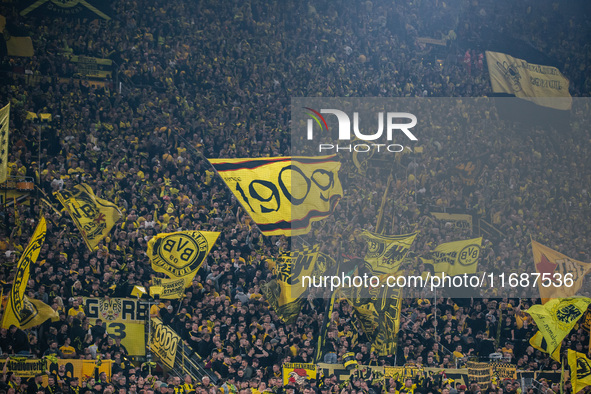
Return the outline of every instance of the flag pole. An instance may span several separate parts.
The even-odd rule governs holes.
[[[334,306],[335,297],[338,289],[335,289],[331,294],[329,299],[329,303],[325,310],[325,314],[321,328],[319,333],[316,352],[314,358],[314,362],[318,363],[322,354],[322,350],[321,349],[324,344],[323,338],[327,335],[328,328],[331,322],[331,317]],[[337,258],[336,273],[338,273],[340,266],[342,258],[342,243],[340,243]]]
[[[563,355],[561,358],[561,370],[560,389],[560,393],[563,394],[564,394],[564,377],[565,367],[564,369],[565,363],[565,358]]]

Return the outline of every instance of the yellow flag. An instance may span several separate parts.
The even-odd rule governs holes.
[[[424,263],[433,265],[435,273],[443,272],[450,276],[469,274],[473,274],[477,272],[478,263],[481,247],[482,237],[479,238],[445,243],[438,246],[430,252],[422,259]]]
[[[316,364],[300,363],[283,363],[283,381],[285,386],[290,385],[305,385],[307,380],[316,379],[317,376],[316,371]]]
[[[150,287],[150,294],[152,297],[152,287],[161,287],[159,294],[159,299],[178,299],[184,296],[185,287],[185,283],[184,278],[174,279],[152,278],[153,286]]]
[[[313,278],[318,278],[324,274],[328,268],[337,264],[330,256],[319,252],[319,246],[315,245],[311,247],[306,246],[280,255],[276,260],[269,261],[269,266],[276,277],[260,287],[265,298],[281,320],[287,323],[291,323],[296,319],[307,296],[309,287],[311,287]]]
[[[159,318],[155,317],[150,319],[151,329],[151,336],[149,345],[154,354],[158,356],[163,363],[170,368],[174,368],[177,347],[181,340],[178,334],[168,326],[164,324]]]
[[[75,191],[69,191],[65,190],[54,193],[58,199],[67,211],[82,235],[89,250],[92,251],[96,249],[99,242],[107,236],[113,226],[122,216],[118,207],[109,201],[96,197],[90,187],[85,184],[75,185]]]
[[[546,353],[550,353],[548,347],[548,343],[540,331],[537,331],[535,335],[529,340],[531,346],[541,351]],[[553,350],[551,355],[554,360],[559,360],[560,350],[560,346]]]
[[[134,286],[131,292],[131,295],[137,297],[137,298],[141,298],[144,294],[147,294],[146,288],[144,286],[140,286],[136,285],[137,286]]]
[[[524,60],[516,58],[502,53],[486,51],[486,55],[492,89],[493,93],[507,93],[526,100],[531,101],[539,105],[562,110],[570,110],[572,103],[572,98],[569,92],[569,81],[554,67],[528,63]]]
[[[338,175],[341,164],[332,156],[323,156],[319,157],[290,157],[227,159],[209,159],[212,164],[242,206],[256,223],[264,235],[283,235],[290,236],[304,234],[310,231],[312,222],[321,220],[329,216],[343,194],[342,188]]]
[[[353,308],[355,315],[359,322],[364,332],[371,342],[371,350],[376,352],[380,356],[391,355],[396,354],[397,342],[397,333],[399,332],[402,301],[402,289],[386,287],[368,288],[368,297],[354,297],[347,300]],[[387,276],[395,274],[385,274],[380,276],[380,282],[386,281]]]
[[[382,235],[373,233],[365,230],[360,237],[367,242],[368,246],[364,259],[370,270],[375,274],[388,274],[397,272],[400,265],[407,254],[418,233],[418,232],[402,235]]]
[[[34,56],[34,50],[32,41],[31,37],[21,37],[11,36],[6,42],[7,52],[8,56],[23,57],[30,57]]]
[[[190,286],[197,271],[201,266],[209,252],[219,236],[220,232],[181,231],[183,232],[167,233],[158,234],[148,242],[147,254],[151,261],[154,271],[165,273],[169,278],[176,279],[183,278],[186,287]]]
[[[2,321],[2,327],[7,328],[13,324],[18,327],[22,327],[31,323],[31,314],[25,310],[25,293],[30,273],[30,267],[37,259],[44,242],[46,233],[46,219],[42,216],[33,234],[16,267],[16,272],[11,290],[5,310],[4,317]]]
[[[324,263],[316,265],[319,255],[319,245],[311,247],[306,247],[281,254],[276,261],[273,272],[276,276],[281,289],[281,293],[278,301],[280,306],[287,304],[302,296],[307,289],[304,285],[304,277],[318,277],[326,271],[326,258],[321,259]]]
[[[571,373],[571,382],[573,389],[573,393],[577,393],[587,387],[591,385],[591,360],[584,354],[568,349],[568,361]]]
[[[539,345],[538,349],[547,351],[555,361],[560,361],[559,357],[561,342],[569,333],[587,309],[591,302],[590,298],[579,297],[581,298],[572,298],[554,299],[543,305],[534,305],[528,309],[528,313],[532,316],[543,338],[543,342],[538,336],[536,340],[532,339],[529,343]]]
[[[10,103],[3,107],[0,111],[0,183],[6,182],[8,170],[7,166],[8,158],[9,125],[10,109]]]
[[[268,282],[261,285],[260,289],[265,299],[278,316],[280,320],[287,324],[294,323],[299,315],[302,306],[305,300],[304,298],[295,299],[293,302],[285,303],[280,306],[279,304],[282,290],[277,279],[273,279]]]
[[[570,258],[554,250],[532,240],[532,249],[536,271],[541,274],[538,286],[543,303],[552,298],[574,297],[581,288],[584,280],[584,276],[591,272],[591,264],[581,262]],[[572,286],[567,286],[564,282],[567,274],[572,275]]]
[[[23,308],[21,311],[21,324],[20,328],[25,329],[31,328],[39,325],[50,319],[59,318],[59,313],[48,305],[39,300],[34,299],[30,299],[26,296],[24,296]]]

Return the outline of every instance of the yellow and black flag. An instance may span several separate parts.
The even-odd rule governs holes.
[[[281,304],[280,303],[282,289],[277,279],[273,279],[268,282],[261,285],[260,289],[265,299],[278,316],[280,320],[287,324],[290,324],[295,322],[301,310],[302,306],[306,300],[305,298],[298,298],[290,302]]]
[[[503,53],[486,51],[486,56],[492,89],[493,93],[503,93],[527,100],[539,105],[560,110],[570,110],[572,103],[572,98],[569,92],[569,82],[556,67],[529,63],[522,59],[516,58]]]
[[[583,285],[584,278],[591,270],[591,264],[572,259],[552,249],[532,240],[532,249],[536,271],[541,274],[538,286],[542,302],[545,303],[550,299],[557,298],[571,297],[576,295]],[[573,286],[567,286],[555,279],[563,278],[567,274],[572,274]]]
[[[388,286],[368,288],[369,296],[359,296],[348,299],[363,330],[371,342],[372,351],[376,351],[381,356],[392,355],[396,354],[397,340],[397,334],[399,330],[401,309],[402,289],[398,288],[392,288]],[[396,276],[392,274],[380,275],[380,283],[385,282],[388,276]]]
[[[530,339],[530,344],[534,347],[550,354],[554,360],[560,361],[560,351],[562,340],[566,337],[586,311],[591,302],[590,298],[579,297],[581,298],[572,298],[554,299],[543,305],[534,305],[527,310],[534,320],[540,332]]]
[[[6,182],[8,173],[8,153],[9,131],[10,107],[10,103],[3,107],[0,111],[0,183]]]
[[[278,283],[281,288],[281,295],[279,301],[280,306],[286,304],[302,296],[305,292],[307,288],[303,286],[303,277],[309,277],[320,276],[327,270],[327,259],[333,260],[327,256],[319,253],[319,246],[315,245],[311,247],[305,246],[280,255],[275,262],[273,272],[277,279]]]
[[[46,304],[39,300],[31,299],[24,295],[23,309],[21,311],[21,329],[28,329],[39,325],[50,319],[59,318],[58,312]]]
[[[344,193],[338,175],[341,164],[332,156],[321,156],[319,157],[286,157],[230,159],[213,159],[209,160],[234,195],[265,236],[280,235],[291,236],[304,234],[310,231],[312,222],[323,220],[330,215]]]
[[[179,299],[184,296],[185,288],[185,282],[183,278],[175,279],[153,278],[152,281],[153,286],[151,286],[149,290],[152,297],[153,295],[153,288],[159,287],[159,299]]]
[[[7,328],[13,324],[18,327],[26,326],[31,327],[30,323],[36,317],[34,313],[28,313],[25,298],[26,289],[30,274],[30,268],[36,261],[44,242],[46,234],[46,219],[42,216],[33,234],[16,267],[16,272],[5,310],[4,316],[2,322],[2,327]]]
[[[584,354],[568,349],[568,363],[569,363],[573,393],[577,393],[587,387],[591,386],[591,360]]]
[[[101,240],[106,237],[114,225],[122,216],[118,207],[114,204],[106,200],[96,197],[90,187],[85,184],[75,185],[75,191],[64,190],[55,194],[57,198],[67,211],[84,238],[86,244],[90,251],[94,251]]]
[[[293,322],[297,317],[308,293],[308,288],[311,284],[311,279],[322,275],[326,272],[328,268],[335,266],[335,262],[331,257],[319,252],[319,245],[309,247],[305,246],[280,255],[273,264],[273,273],[276,277],[261,287],[261,289],[266,299],[283,322]],[[304,277],[310,278],[304,281]]]
[[[373,233],[365,230],[360,236],[366,241],[368,246],[366,254],[364,258],[366,266],[374,274],[387,274],[397,272],[400,265],[406,256],[411,246],[419,232],[414,232],[409,234],[399,235],[382,235]]]
[[[104,0],[31,0],[27,2],[23,2],[24,6],[20,12],[20,16],[33,15],[52,17],[60,17],[84,19],[99,19],[110,20],[111,18],[107,11],[109,2]]]
[[[469,274],[473,274],[477,272],[478,262],[480,255],[482,237],[478,238],[440,244],[432,251],[426,254],[424,258],[421,258],[424,263],[432,265],[435,273],[439,273],[443,272],[450,276]]]
[[[154,271],[165,273],[170,279],[183,279],[186,287],[190,286],[196,273],[201,266],[220,234],[219,232],[187,231],[158,234],[148,242],[147,254],[151,261]]]

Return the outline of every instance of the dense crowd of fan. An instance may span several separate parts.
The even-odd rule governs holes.
[[[4,58],[1,96],[12,104],[9,167],[12,176],[31,176],[57,208],[51,193],[85,182],[101,197],[117,204],[125,215],[95,252],[90,253],[68,216],[34,202],[5,210],[5,233],[0,235],[1,275],[7,293],[14,275],[13,268],[28,241],[42,208],[48,222],[47,237],[28,284],[28,296],[45,302],[59,312],[60,318],[25,332],[15,327],[0,330],[1,354],[118,360],[110,380],[102,376],[82,382],[51,376],[45,392],[177,393],[195,390],[199,393],[293,392],[282,384],[281,365],[285,362],[313,362],[327,302],[320,294],[311,294],[295,324],[282,324],[263,297],[259,286],[273,278],[267,263],[288,247],[285,239],[263,237],[204,158],[290,155],[290,98],[311,96],[440,97],[481,97],[491,94],[482,48],[462,46],[456,34],[476,34],[483,25],[501,24],[507,32],[525,40],[538,40],[536,29],[543,17],[536,8],[530,25],[520,23],[532,10],[503,1],[490,9],[475,2],[426,0],[409,3],[377,1],[296,2],[251,0],[243,2],[138,0],[113,3],[113,20],[106,22],[21,17],[7,2],[1,7],[9,23],[32,35],[36,53],[32,58]],[[412,273],[423,272],[418,256],[441,243],[472,237],[472,229],[460,229],[434,220],[428,212],[445,209],[473,214],[491,222],[503,235],[484,240],[480,264],[492,272],[534,272],[529,237],[588,263],[591,175],[586,165],[589,155],[586,102],[574,102],[576,121],[568,131],[551,128],[524,127],[517,132],[490,107],[486,112],[469,100],[433,106],[431,117],[456,115],[446,129],[420,129],[422,153],[400,155],[386,168],[361,173],[346,156],[340,176],[346,195],[330,218],[314,227],[309,239],[322,244],[324,252],[336,256],[341,242],[350,244],[349,254],[363,257],[364,243],[358,236],[362,229],[374,229],[389,172],[395,174],[385,215],[391,235],[421,231],[403,268]],[[448,369],[463,365],[470,358],[484,361],[497,352],[524,371],[559,370],[560,365],[528,344],[537,327],[525,312],[536,300],[492,289],[481,298],[461,299],[421,297],[403,299],[397,354],[378,358],[352,317],[352,307],[344,300],[338,300],[322,352],[324,361],[342,363],[343,354],[354,351],[359,364],[384,365],[417,364]],[[157,373],[151,374],[129,361],[123,345],[86,320],[81,297],[128,297],[134,285],[148,285],[155,275],[145,252],[148,240],[156,234],[181,230],[221,231],[221,235],[182,301],[162,302],[153,313],[177,331],[214,379],[195,382]],[[564,59],[573,97],[589,95],[588,41],[577,39],[587,31],[588,21],[554,8],[543,33],[552,36],[553,18],[561,20],[551,48],[535,41],[539,48]],[[95,87],[74,77],[74,66],[66,59],[69,53],[112,59],[116,84]],[[385,380],[387,392],[482,393],[477,385],[461,387],[433,377],[412,388],[415,382]],[[298,392],[367,393],[383,389],[357,378],[342,387],[329,375],[298,388]],[[588,332],[572,332],[562,348],[588,352]],[[533,391],[508,380],[488,388],[487,393]],[[5,373],[5,392],[23,391],[27,382]],[[448,39],[444,48],[422,44],[415,39],[422,36]],[[50,113],[54,120],[41,126],[26,113]],[[40,378],[30,381],[26,392],[36,394]],[[470,164],[475,168],[467,175],[459,170]]]

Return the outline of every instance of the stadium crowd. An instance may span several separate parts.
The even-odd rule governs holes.
[[[11,102],[10,175],[32,177],[58,211],[34,202],[4,209],[4,234],[0,234],[1,278],[6,295],[14,277],[13,268],[29,239],[42,208],[48,224],[47,237],[28,284],[28,297],[42,300],[60,313],[59,319],[25,331],[15,327],[0,330],[1,354],[117,360],[111,377],[99,376],[83,381],[50,375],[48,387],[40,387],[41,375],[27,382],[5,371],[0,392],[55,393],[259,393],[263,392],[346,393],[508,393],[537,392],[510,379],[483,390],[476,384],[459,385],[435,376],[421,382],[386,379],[383,388],[361,378],[339,385],[334,376],[320,377],[302,387],[283,386],[281,364],[313,362],[327,302],[319,292],[310,295],[295,324],[282,323],[261,294],[261,285],[273,278],[267,262],[289,246],[285,239],[263,237],[204,158],[222,158],[290,155],[290,97],[483,97],[491,94],[482,48],[464,47],[456,36],[499,23],[518,38],[538,41],[537,28],[544,15],[534,10],[529,26],[518,22],[532,11],[501,0],[492,10],[475,2],[429,0],[402,2],[340,0],[335,2],[197,1],[125,0],[111,4],[113,20],[96,22],[65,18],[22,17],[11,2],[0,5],[9,25],[33,37],[34,58],[3,57],[1,97]],[[330,218],[316,225],[306,241],[320,242],[325,252],[336,257],[341,241],[349,244],[348,254],[363,257],[364,243],[358,236],[362,229],[374,229],[389,172],[395,174],[385,215],[391,235],[421,231],[403,268],[410,273],[422,273],[419,256],[441,243],[473,237],[473,229],[459,229],[432,218],[430,211],[468,212],[489,221],[501,232],[484,240],[479,266],[490,272],[534,272],[529,237],[584,262],[590,262],[589,222],[591,173],[588,168],[587,102],[574,101],[576,120],[569,131],[524,126],[518,133],[491,108],[485,111],[469,99],[434,106],[432,115],[460,119],[445,129],[420,129],[421,153],[400,155],[386,167],[361,173],[345,155],[340,177],[346,194]],[[354,320],[351,305],[338,299],[322,352],[324,361],[342,364],[344,354],[353,351],[361,365],[403,365],[410,363],[449,369],[464,365],[469,358],[485,361],[495,352],[526,371],[559,370],[561,365],[528,344],[537,329],[525,310],[539,300],[492,288],[480,298],[404,298],[397,353],[378,358]],[[211,375],[200,382],[147,370],[127,356],[125,347],[86,319],[81,297],[129,297],[134,285],[148,286],[155,273],[146,254],[147,241],[156,234],[184,230],[221,231],[219,238],[182,301],[163,301],[154,312],[178,333]],[[80,183],[90,184],[95,193],[119,206],[125,215],[95,252],[89,252],[71,220],[51,195]],[[588,30],[588,20],[565,13],[557,6],[552,12],[569,29],[552,37],[561,44],[547,51],[563,57],[573,96],[589,95],[588,41],[577,39]],[[75,68],[66,58],[69,53],[113,59],[113,80],[99,86],[74,78]],[[589,332],[573,330],[562,348],[589,353]],[[415,39],[425,36],[449,40],[444,48],[422,44]],[[50,113],[53,120],[43,124],[26,114]],[[557,386],[544,381],[543,392],[559,392]],[[551,21],[545,20],[546,34],[552,35]],[[474,169],[462,172],[470,162]]]

